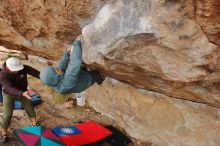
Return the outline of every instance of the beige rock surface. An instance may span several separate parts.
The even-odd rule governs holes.
[[[220,143],[220,110],[217,108],[211,107],[204,104],[194,103],[189,101],[177,99],[153,92],[135,88],[126,84],[110,79],[109,79],[101,86],[94,86],[87,91],[87,97],[90,104],[98,111],[111,118],[124,128],[131,136],[141,140],[146,140],[160,146],[218,146]]]

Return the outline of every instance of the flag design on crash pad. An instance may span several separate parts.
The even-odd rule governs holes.
[[[58,137],[64,136],[68,136],[72,135],[79,134],[81,133],[79,129],[74,126],[63,126],[61,127],[57,127],[52,130]]]

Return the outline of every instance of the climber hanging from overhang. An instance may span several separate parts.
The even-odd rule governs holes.
[[[50,66],[47,67],[41,70],[40,74],[40,78],[42,82],[49,86],[53,88],[58,92],[63,94],[74,93],[79,93],[83,91],[94,84],[95,82],[100,85],[104,80],[106,78],[97,71],[88,71],[84,69],[81,68],[82,60],[82,49],[81,44],[82,38],[80,34],[76,39],[74,43],[72,48],[69,48],[64,51],[64,54],[59,63],[58,67]]]

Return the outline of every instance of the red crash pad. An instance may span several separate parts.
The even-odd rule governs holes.
[[[68,136],[61,136],[60,139],[68,146],[77,146],[89,144],[96,142],[112,134],[112,132],[107,129],[99,124],[95,122],[85,122],[87,123],[82,123],[75,125],[81,132],[82,133],[74,135]]]

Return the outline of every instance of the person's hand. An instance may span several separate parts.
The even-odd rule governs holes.
[[[69,47],[64,50],[68,53],[70,53],[72,51],[72,47]]]
[[[22,93],[22,96],[26,97],[27,99],[31,100],[32,98],[33,97],[29,96],[28,91],[26,91]]]
[[[77,36],[76,41],[79,40],[77,41],[81,41],[82,38],[82,34],[81,34]]]

